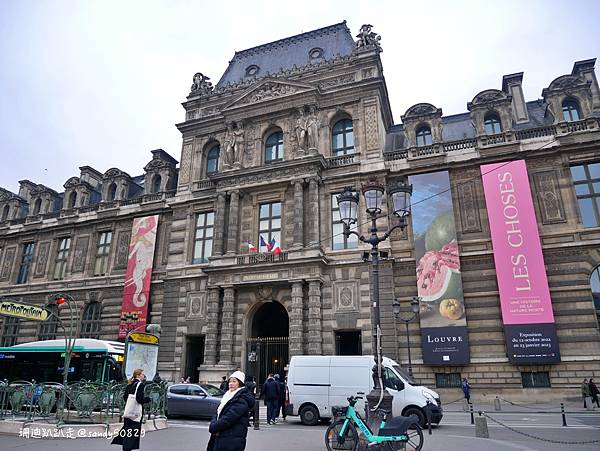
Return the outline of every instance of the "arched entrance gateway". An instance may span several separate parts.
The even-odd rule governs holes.
[[[255,377],[258,387],[263,383],[269,373],[284,375],[284,369],[289,362],[289,318],[285,307],[277,301],[269,301],[261,304],[254,313],[251,320],[247,342],[247,374]]]

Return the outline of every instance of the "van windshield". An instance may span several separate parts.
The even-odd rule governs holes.
[[[398,365],[393,365],[393,369],[406,381],[407,381],[409,385],[415,385],[415,382],[413,378],[402,368]]]

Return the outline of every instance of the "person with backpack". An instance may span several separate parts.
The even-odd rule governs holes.
[[[269,374],[267,379],[262,388],[262,392],[264,395],[264,399],[267,406],[267,424],[276,424],[277,409],[279,402],[279,386],[278,382],[274,379],[272,374]]]

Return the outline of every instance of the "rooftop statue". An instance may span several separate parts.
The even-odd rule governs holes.
[[[209,94],[213,89],[212,83],[207,80],[211,79],[201,73],[196,73],[193,78],[193,83],[191,87],[191,93],[198,93],[202,95]]]
[[[369,24],[364,24],[360,29],[359,34],[355,36],[359,39],[355,43],[357,49],[360,49],[372,46],[374,46],[381,51],[382,49],[379,43],[382,37],[376,33],[371,31],[373,26]]]

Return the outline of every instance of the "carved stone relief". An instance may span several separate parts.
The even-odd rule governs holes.
[[[349,312],[358,311],[359,304],[358,299],[358,281],[353,280],[351,281],[337,281],[333,283],[334,295],[334,308],[336,312]]]
[[[187,318],[192,319],[200,319],[206,317],[206,292],[205,291],[201,292],[189,292],[187,296]]]
[[[320,83],[319,87],[324,90],[328,89],[345,84],[351,83],[355,81],[355,74],[354,73],[350,74],[347,74],[337,77],[326,80]],[[363,70],[363,78],[368,78],[372,75],[365,76],[365,71],[372,70],[371,68]]]
[[[11,271],[13,265],[16,252],[16,247],[12,247],[8,247],[5,252],[4,256],[4,260],[2,266],[2,270],[0,278],[5,279],[9,279]]]
[[[548,224],[566,222],[563,202],[559,187],[557,175],[555,171],[546,171],[533,174],[534,178],[538,203],[542,218],[542,224]]]
[[[191,162],[191,158],[193,146],[191,142],[183,146],[182,153],[180,168],[179,180],[179,184],[182,185],[189,183],[190,179]]]
[[[72,273],[82,272],[84,271],[87,254],[87,251],[89,243],[89,236],[79,237],[76,242],[74,249],[74,254],[72,268]]]
[[[260,102],[293,94],[298,92],[299,88],[295,86],[279,83],[267,82],[241,100],[240,105],[249,104]]]
[[[130,237],[130,231],[121,231],[119,235],[117,242],[117,250],[116,248],[114,267],[116,269],[126,269],[127,265]]]
[[[480,232],[481,230],[481,222],[479,214],[479,209],[476,201],[477,197],[475,182],[473,180],[468,182],[463,182],[457,185],[458,191],[460,215],[461,215],[462,229],[463,233]]]
[[[38,253],[35,266],[34,277],[41,277],[45,276],[48,257],[50,246],[50,242],[43,242],[39,244]]]
[[[367,150],[377,149],[379,141],[378,133],[377,110],[377,105],[371,105],[366,107],[365,108],[365,123],[366,145]]]

